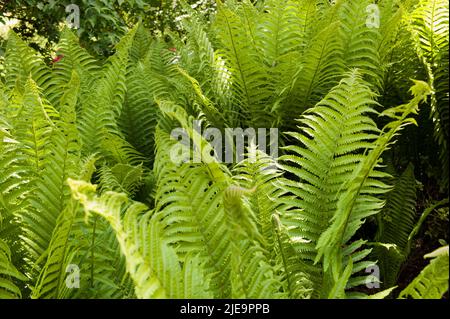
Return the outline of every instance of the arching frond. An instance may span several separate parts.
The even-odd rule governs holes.
[[[11,253],[10,249],[6,243],[2,240],[0,240],[0,299],[22,298],[21,290],[15,285],[15,280],[20,280],[24,281],[28,279],[17,270],[17,269],[11,262]]]
[[[428,74],[428,80],[433,92],[431,99],[431,115],[435,128],[435,138],[440,147],[440,156],[443,166],[443,185],[448,185],[449,164],[448,159],[448,147],[449,115],[448,102],[449,104],[449,58],[448,54],[449,42],[449,5],[448,1],[442,0],[421,0],[411,15],[411,28],[417,51],[425,66]]]

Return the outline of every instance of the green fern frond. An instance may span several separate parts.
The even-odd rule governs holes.
[[[393,286],[396,282],[401,265],[409,253],[407,250],[409,236],[414,227],[416,212],[416,196],[417,186],[414,174],[414,168],[411,163],[396,180],[394,187],[388,194],[385,206],[377,218],[379,222],[378,229],[375,239],[378,242],[392,244],[396,246],[400,253],[401,258],[396,257],[395,252],[393,256],[390,249],[386,251],[383,247],[376,249],[375,253],[380,263],[381,275],[383,284],[386,288]]]
[[[267,103],[268,105],[265,110],[271,112],[276,112],[277,116],[276,122],[286,120],[287,114],[294,111],[294,106],[289,103],[297,103],[290,100],[290,95],[294,95],[298,93],[295,84],[301,77],[300,75],[303,65],[302,55],[303,55],[311,34],[311,28],[318,20],[315,1],[304,0],[306,1],[269,1],[264,4],[263,11],[259,18],[255,37],[256,45],[264,67],[267,68],[268,75],[271,79],[271,84],[270,88],[272,97]],[[271,110],[267,107],[271,106]]]
[[[276,245],[275,250],[277,253],[277,257],[282,265],[283,272],[281,275],[286,286],[285,289],[288,292],[289,298],[298,299],[310,299],[314,294],[314,285],[308,278],[307,272],[313,272],[314,268],[303,262],[294,247],[293,239],[289,236],[289,232],[287,228],[283,226],[278,216],[279,215],[273,215],[273,219],[275,230]]]
[[[344,70],[342,44],[340,40],[336,35],[336,31],[339,27],[340,22],[336,20],[334,8],[326,15],[330,22],[320,22],[318,30],[314,32],[304,52],[301,63],[302,67],[292,89],[293,95],[287,102],[288,106],[284,112],[285,121],[289,122],[300,115],[302,111],[306,110],[322,99],[333,85],[337,84],[339,78],[342,74]],[[291,114],[296,114],[295,118]]]
[[[323,282],[313,281],[326,296],[344,297],[342,278],[346,278],[344,288],[350,288],[361,282],[362,278],[349,279],[348,274],[355,274],[369,265],[364,259],[371,251],[361,248],[365,241],[357,241],[347,244],[366,218],[379,212],[383,205],[382,201],[376,197],[389,189],[379,178],[387,176],[378,169],[378,158],[401,128],[414,121],[407,116],[415,112],[418,105],[430,91],[424,82],[417,82],[412,89],[415,98],[408,104],[384,112],[396,120],[388,124],[381,135],[374,122],[366,114],[374,113],[372,106],[376,105],[373,94],[356,72],[348,74],[317,106],[306,113],[301,121],[303,134],[290,133],[306,147],[290,146],[285,148],[295,154],[283,156],[282,160],[286,163],[293,163],[292,167],[284,164],[285,169],[299,178],[298,182],[288,180],[284,182],[284,188],[297,197],[291,199],[300,210],[292,223],[299,223],[296,228],[291,229],[291,235],[303,239],[297,246],[303,260],[310,260],[316,263],[323,260]]]
[[[46,239],[39,238],[36,233],[39,229],[36,225],[33,217],[36,210],[33,206],[34,202],[38,200],[36,192],[37,183],[45,167],[45,162],[50,150],[49,144],[52,133],[55,129],[56,113],[41,96],[35,82],[30,78],[25,84],[23,98],[22,97],[17,113],[10,119],[11,127],[11,137],[15,142],[9,146],[17,146],[9,149],[13,151],[6,158],[10,160],[9,174],[6,174],[8,182],[15,183],[15,190],[11,189],[12,193],[8,194],[10,190],[6,189],[7,205],[13,212],[20,222],[22,230],[23,246],[27,247],[28,253],[31,254],[31,260],[36,261],[45,249],[45,245]],[[23,232],[31,236],[24,236]],[[12,194],[19,197],[10,197]],[[43,232],[44,236],[50,235]]]
[[[54,232],[48,248],[48,256],[44,266],[43,266],[32,294],[32,298],[60,298],[66,295],[64,292],[65,288],[66,272],[67,267],[70,263],[73,257],[70,253],[73,245],[69,239],[69,235],[75,222],[75,216],[78,209],[75,203],[70,202],[58,218]]]
[[[130,60],[132,63],[136,63],[141,60],[145,58],[152,40],[150,33],[143,25],[142,23],[139,23],[133,41],[133,43],[130,49]]]
[[[333,280],[337,285],[342,275],[346,276],[344,267],[341,261],[343,257],[341,249],[341,245],[345,244],[356,232],[362,223],[364,219],[378,212],[382,208],[382,204],[378,199],[370,198],[372,194],[380,193],[384,187],[374,188],[370,186],[370,178],[377,166],[381,155],[389,146],[392,142],[393,138],[407,125],[416,122],[409,116],[412,114],[417,114],[418,106],[431,92],[430,88],[425,82],[415,81],[415,84],[410,88],[414,98],[408,103],[391,109],[385,110],[382,114],[394,119],[384,127],[382,133],[368,150],[367,156],[360,161],[348,180],[343,185],[344,190],[339,199],[336,206],[336,210],[333,216],[331,225],[320,237],[316,247],[318,251],[316,262],[323,258],[324,266],[324,270],[331,269]],[[383,185],[378,181],[379,186]]]
[[[196,254],[200,253],[209,260],[208,267],[213,275],[212,288],[216,296],[227,297],[229,288],[228,284],[229,269],[227,265],[230,254],[229,247],[231,238],[227,230],[227,222],[222,203],[221,196],[224,189],[223,181],[217,180],[208,173],[207,167],[202,164],[187,164],[175,165],[170,156],[176,142],[166,133],[157,128],[155,135],[157,150],[154,169],[157,180],[155,196],[155,208],[163,216],[162,222],[167,225],[165,236],[169,242],[173,242],[178,253],[182,256],[189,252]]]
[[[440,156],[443,166],[443,182],[444,188],[448,186],[448,176],[449,172],[448,151],[449,111],[448,107],[449,99],[449,58],[448,54],[449,42],[449,5],[448,1],[442,0],[421,0],[411,15],[411,29],[418,55],[422,60],[426,68],[428,75],[428,81],[433,91],[431,98],[431,107],[430,114],[435,127],[434,132],[435,138],[440,148]]]
[[[444,294],[448,291],[449,283],[449,257],[448,246],[440,248],[434,252],[424,256],[424,258],[433,258],[431,261],[421,272],[400,294],[399,298],[404,299],[409,297],[415,299],[441,299]]]
[[[95,213],[106,219],[113,228],[122,252],[125,257],[127,269],[135,285],[136,297],[141,298],[179,298],[183,296],[184,286],[182,271],[175,252],[162,237],[162,227],[157,216],[146,210],[146,206],[140,203],[129,203],[125,194],[110,192],[104,193],[101,197],[95,196],[95,186],[81,181],[69,180],[75,198],[83,204],[87,213]],[[125,208],[125,214],[121,217],[121,210]]]
[[[79,242],[83,235],[76,231],[77,227],[82,223],[81,217],[82,211],[79,204],[74,199],[69,199],[63,210],[59,215],[45,256],[45,263],[42,268],[33,288],[31,298],[68,298],[71,294],[70,289],[66,283],[68,266],[76,260],[76,256],[81,246]],[[84,160],[78,177],[85,180],[89,180],[94,172],[96,157],[89,157]]]
[[[80,216],[73,228],[70,239],[71,243],[78,243],[74,248],[76,252],[70,264],[79,266],[80,272],[80,289],[65,289],[68,296],[72,298],[134,298],[134,287],[133,282],[128,273],[126,267],[126,260],[120,249],[120,245],[116,238],[116,235],[109,222],[96,215],[90,219],[86,217],[85,220]]]
[[[286,191],[277,184],[277,180],[283,174],[277,165],[276,160],[256,148],[256,145],[251,145],[247,154],[248,158],[237,164],[233,169],[233,178],[239,185],[245,189],[253,190],[247,195],[250,208],[255,214],[256,223],[258,227],[258,231],[264,239],[265,243],[265,249],[270,250],[277,243],[274,235],[272,218],[275,212],[283,212],[290,208],[289,204],[277,199],[284,197]]]
[[[223,192],[223,204],[228,219],[229,227],[229,231],[232,235],[234,239],[231,244],[231,257],[230,261],[231,271],[230,275],[231,281],[231,298],[282,298],[288,295],[281,291],[282,287],[281,281],[271,266],[271,260],[264,248],[264,239],[259,232],[254,212],[250,208],[245,197],[253,191],[234,186],[230,186]]]
[[[243,17],[238,16],[238,13],[230,9],[225,5],[219,5],[218,11],[215,22],[217,33],[223,48],[219,51],[225,59],[226,67],[231,75],[232,89],[233,93],[232,100],[232,104],[236,109],[230,111],[240,111],[245,120],[250,123],[254,123],[256,127],[265,127],[264,123],[271,123],[268,112],[264,112],[265,102],[270,96],[272,90],[268,84],[267,78],[268,74],[265,66],[259,62],[260,58],[258,57],[253,38],[252,27],[248,27],[243,33],[242,27],[245,23],[246,15],[246,11],[242,10]],[[229,121],[238,124],[237,119]]]
[[[60,39],[56,47],[56,51],[60,59],[52,64],[51,76],[48,87],[45,91],[47,97],[52,104],[56,106],[63,94],[62,87],[66,87],[70,82],[73,72],[76,72],[80,78],[80,91],[87,95],[91,87],[92,81],[99,75],[100,67],[97,62],[85,49],[80,46],[78,38],[74,35],[73,31],[65,27],[61,33]]]
[[[297,133],[289,133],[295,138],[302,143],[304,147],[291,145],[285,148],[293,154],[281,157],[285,170],[295,175],[299,180],[285,180],[282,185],[289,192],[296,196],[287,198],[298,210],[291,213],[297,216],[292,222],[296,226],[290,231],[291,236],[299,239],[294,245],[305,262],[317,260],[315,247],[321,235],[327,228],[336,208],[343,186],[351,177],[352,173],[359,163],[364,160],[363,151],[373,148],[372,141],[376,138],[379,131],[371,118],[366,115],[374,112],[372,107],[376,104],[373,94],[360,78],[356,72],[350,74],[323,99],[317,106],[306,113],[301,120],[303,134]],[[387,187],[375,179],[379,173],[372,175],[366,187],[367,195],[361,196],[361,203],[368,202],[378,205],[380,204],[369,194],[375,190],[374,186],[378,186],[380,193]],[[322,284],[315,274],[311,273],[318,292]],[[284,224],[285,216],[280,216]]]
[[[45,90],[48,87],[50,78],[50,70],[44,63],[39,55],[31,48],[17,35],[13,31],[9,31],[8,37],[5,68],[6,74],[6,87],[10,90],[14,88],[17,81],[23,87],[30,76],[36,82],[38,86]]]
[[[106,160],[113,162],[124,164],[139,165],[147,161],[148,160],[129,143],[125,139],[118,135],[109,133],[106,129],[103,131],[101,143],[99,149]]]
[[[4,241],[0,239],[0,299],[13,299],[21,298],[22,294],[19,288],[15,283],[16,280],[25,281],[28,279],[17,270],[17,269],[11,262],[11,252],[9,247]]]
[[[100,147],[105,133],[121,135],[116,121],[119,117],[122,111],[122,104],[125,97],[126,89],[126,70],[129,58],[129,52],[136,29],[135,27],[123,38],[116,48],[116,52],[108,61],[105,66],[99,79],[91,84],[89,84],[97,88],[82,99],[82,108],[78,125],[82,137],[84,153],[89,154],[101,151]]]
[[[181,58],[180,63],[183,67],[186,70],[199,82],[201,89],[206,95],[218,105],[223,113],[227,114],[230,103],[229,96],[230,98],[230,76],[229,72],[225,67],[223,57],[215,50],[214,45],[200,17],[199,18],[189,6],[188,9],[193,16],[191,19],[187,19],[183,21],[183,27],[188,34],[186,46],[179,48]],[[229,117],[224,114],[225,119]]]
[[[151,268],[152,259],[146,261],[144,252],[141,251],[134,241],[139,234],[136,230],[132,233],[127,235],[129,225],[123,221],[120,215],[123,206],[127,201],[127,195],[118,193],[107,193],[101,198],[97,197],[95,193],[95,186],[81,181],[68,180],[71,188],[74,198],[82,203],[87,213],[95,213],[106,219],[111,225],[115,232],[122,251],[125,256],[127,264],[127,269],[135,283],[136,295],[141,298],[152,297],[159,298],[167,296],[168,293],[159,278],[154,275],[155,270]],[[149,225],[148,214],[144,215],[139,219],[136,218],[143,213],[146,209],[145,205],[136,203],[128,207],[125,221],[141,224],[141,230],[146,231]],[[150,249],[158,249],[159,243],[155,242],[147,243],[143,240],[142,244],[150,244]],[[150,227],[151,234],[150,238],[158,240],[158,236],[154,234],[156,227]]]
[[[344,45],[343,53],[345,66],[349,69],[353,69],[357,68],[369,84],[376,91],[382,86],[383,74],[383,67],[380,60],[380,55],[378,51],[381,36],[378,25],[368,25],[368,14],[367,9],[372,2],[367,0],[361,1],[345,1],[340,10],[340,16],[341,26],[340,30]],[[366,12],[366,14],[361,14],[361,12]],[[374,17],[380,19],[380,16]]]
[[[43,113],[42,126],[47,130],[52,129],[48,132],[33,135],[33,140],[36,145],[30,147],[33,152],[33,158],[35,179],[33,195],[29,200],[33,208],[22,216],[25,222],[24,229],[28,243],[35,261],[42,255],[47,248],[58,216],[62,211],[69,197],[69,190],[65,182],[68,177],[73,177],[78,168],[80,151],[78,135],[75,123],[75,108],[79,86],[79,79],[75,72],[70,82],[71,90],[65,93],[61,100],[61,112],[60,119],[54,121],[53,129]],[[35,125],[29,131],[38,132]],[[19,141],[24,141],[19,137]]]
[[[126,164],[117,164],[110,168],[106,164],[101,168],[99,172],[100,176],[100,181],[99,185],[102,192],[107,191],[114,191],[124,193],[131,196],[135,193],[142,182],[143,172],[142,166],[133,166]]]
[[[124,134],[125,138],[134,148],[145,156],[148,162],[153,163],[154,151],[154,131],[158,117],[158,110],[154,101],[153,97],[149,92],[149,88],[155,89],[151,85],[151,81],[147,80],[152,77],[147,74],[149,66],[139,61],[135,67],[131,68],[127,75],[127,91],[125,101],[119,123],[121,130]]]

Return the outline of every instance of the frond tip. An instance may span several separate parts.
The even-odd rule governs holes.
[[[402,299],[408,298],[419,299],[441,299],[444,294],[448,291],[449,283],[449,247],[448,245],[435,250],[435,251],[424,256],[424,258],[432,258],[431,262],[427,265],[415,279],[400,293],[399,298]]]

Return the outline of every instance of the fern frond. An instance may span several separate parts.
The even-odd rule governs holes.
[[[262,9],[263,11],[259,18],[255,37],[256,45],[259,53],[262,57],[262,62],[267,71],[272,83],[270,87],[272,97],[267,103],[266,112],[276,112],[277,116],[276,121],[281,122],[286,119],[288,113],[294,111],[294,105],[291,105],[290,95],[295,95],[298,88],[294,88],[295,83],[299,79],[302,68],[302,59],[311,31],[312,25],[318,21],[315,1],[304,0],[306,1],[267,1]],[[286,98],[289,102],[283,103]]]
[[[328,9],[325,20],[318,23],[319,26],[311,36],[311,40],[308,42],[301,61],[301,69],[293,86],[292,91],[292,97],[287,100],[288,105],[284,112],[285,122],[291,123],[293,118],[298,118],[301,112],[311,107],[325,96],[329,89],[337,83],[344,70],[342,44],[340,38],[336,37],[336,31],[339,27],[340,22],[336,20],[335,8]],[[296,113],[296,116],[291,116]]]
[[[231,281],[231,298],[282,298],[288,295],[282,291],[282,284],[280,279],[271,266],[271,260],[264,248],[264,239],[259,232],[254,212],[250,208],[245,197],[253,191],[234,186],[230,186],[223,192],[223,203],[229,224],[229,231],[235,240],[231,243],[231,256],[230,263],[231,271],[230,275]]]
[[[281,275],[285,282],[286,286],[285,290],[289,293],[289,298],[298,299],[310,299],[314,294],[314,285],[308,278],[307,272],[314,272],[313,267],[303,262],[294,247],[294,240],[289,235],[289,231],[282,224],[278,216],[273,214],[273,221],[275,225],[276,248],[277,256],[282,264],[283,273]]]
[[[411,15],[411,26],[413,37],[415,41],[417,53],[422,60],[427,70],[429,83],[432,88],[433,92],[431,99],[431,109],[430,114],[435,127],[434,132],[435,138],[440,148],[440,156],[443,167],[443,185],[448,185],[449,164],[448,159],[448,147],[449,115],[448,102],[449,104],[449,58],[448,54],[449,42],[449,5],[448,1],[442,0],[421,0]]]
[[[368,182],[378,163],[380,156],[389,146],[396,135],[407,125],[416,122],[409,116],[417,113],[418,106],[431,92],[430,88],[425,82],[415,81],[415,84],[410,88],[414,98],[408,103],[391,109],[386,110],[381,114],[388,116],[394,120],[385,126],[382,133],[371,147],[369,147],[367,156],[361,161],[360,161],[348,180],[343,186],[344,191],[340,196],[336,206],[336,210],[333,216],[331,225],[320,237],[316,247],[318,251],[316,262],[323,258],[324,266],[324,270],[330,269],[333,277],[333,281],[338,283],[340,277],[345,275],[346,269],[343,269],[341,245],[345,244],[355,233],[362,223],[364,219],[376,213],[381,209],[382,205],[379,200],[370,197],[374,192],[380,192],[383,188],[374,189]],[[369,187],[365,189],[366,182]]]
[[[16,34],[12,31],[10,31],[8,37],[5,68],[6,74],[6,86],[10,91],[14,88],[17,81],[22,88],[30,76],[36,82],[38,86],[45,90],[48,86],[50,78],[50,70],[44,63],[39,55],[31,48]]]
[[[126,139],[134,148],[145,156],[148,162],[153,163],[154,151],[154,130],[157,122],[158,114],[158,110],[151,94],[149,94],[149,88],[154,89],[151,85],[150,76],[147,74],[149,66],[139,61],[135,67],[131,68],[127,75],[127,90],[122,112],[121,116],[119,120],[119,125]]]
[[[269,250],[273,249],[276,242],[274,235],[273,224],[272,220],[275,212],[283,212],[290,208],[289,204],[279,200],[278,199],[283,197],[287,192],[277,184],[278,178],[282,175],[282,171],[277,166],[276,160],[256,148],[256,145],[250,145],[248,152],[248,157],[234,167],[232,172],[234,180],[243,188],[253,190],[247,196],[251,210],[255,212],[256,223],[258,227],[258,231],[263,236],[265,243],[265,249]]]
[[[79,243],[83,235],[78,232],[74,231],[84,221],[79,219],[82,212],[78,204],[74,199],[69,199],[63,210],[58,216],[45,257],[45,262],[42,267],[31,294],[31,298],[66,298],[70,296],[70,290],[66,283],[68,274],[67,269],[70,264],[80,266],[72,263],[76,260],[76,256],[81,247]],[[85,180],[89,180],[95,168],[96,157],[88,157],[83,163],[78,177]]]
[[[25,222],[24,229],[28,243],[36,260],[42,255],[47,248],[58,216],[63,210],[69,197],[69,190],[65,182],[68,177],[73,177],[78,168],[80,151],[78,135],[75,123],[75,108],[79,87],[79,78],[75,72],[70,82],[70,90],[65,93],[61,100],[61,110],[60,119],[54,121],[54,129],[47,120],[42,123],[46,130],[52,129],[48,138],[42,135],[35,136],[34,140],[43,145],[39,148],[34,146],[37,151],[33,154],[36,165],[35,171],[36,177],[34,195],[29,201],[33,208],[24,215]]]
[[[175,165],[170,156],[170,151],[174,149],[175,141],[166,133],[157,128],[155,136],[157,149],[154,168],[157,181],[155,196],[155,208],[163,216],[162,221],[167,227],[165,234],[166,239],[175,245],[178,254],[182,256],[189,252],[196,254],[200,253],[209,260],[207,266],[213,275],[212,282],[212,289],[216,296],[229,297],[229,285],[228,281],[229,271],[228,263],[230,254],[230,247],[231,237],[227,230],[227,222],[222,203],[221,196],[224,189],[224,182],[216,179],[208,173],[208,168],[201,164],[192,164],[186,163],[179,165]]]
[[[80,289],[67,289],[63,292],[72,298],[134,298],[134,287],[132,279],[127,271],[125,258],[121,251],[120,246],[115,233],[109,222],[96,215],[90,219],[87,217],[84,219],[80,216],[70,235],[70,242],[78,244],[72,249],[77,252],[72,258],[72,264],[78,266],[80,270]]]
[[[107,191],[114,191],[124,193],[131,196],[136,192],[142,181],[143,171],[142,166],[133,166],[126,164],[116,164],[111,168],[105,165],[100,169],[100,181],[99,185],[102,192]]]
[[[300,121],[303,134],[297,133],[289,133],[305,146],[290,145],[285,148],[293,154],[280,157],[286,171],[297,176],[298,180],[284,180],[281,186],[296,197],[287,196],[287,200],[296,208],[291,213],[280,216],[283,223],[290,228],[290,235],[298,239],[294,244],[304,262],[311,264],[317,258],[316,246],[321,235],[327,228],[337,206],[340,195],[343,190],[343,186],[351,177],[358,164],[364,160],[364,151],[373,147],[372,142],[380,132],[368,114],[374,113],[373,106],[377,104],[374,100],[374,95],[361,79],[358,73],[354,72],[347,75],[317,106],[306,112]],[[361,204],[365,203],[376,206],[381,204],[371,195],[377,185],[379,193],[386,189],[386,185],[376,180],[380,173],[371,174],[370,180],[365,189],[366,194],[360,198]],[[315,285],[315,290],[319,292],[323,283],[320,275],[314,270],[309,273]],[[350,254],[357,250],[363,243],[360,243],[346,252]]]
[[[132,63],[136,63],[141,60],[145,58],[152,40],[150,33],[143,25],[141,22],[137,28],[136,33],[133,40],[133,43],[130,49],[130,60]]]
[[[135,27],[123,38],[116,48],[116,52],[108,61],[102,72],[101,77],[91,85],[97,88],[82,99],[82,106],[79,123],[79,129],[82,137],[83,145],[83,151],[87,154],[89,154],[101,151],[103,136],[107,133],[121,135],[117,125],[117,121],[122,111],[122,104],[125,97],[126,87],[126,72],[129,56],[129,52],[136,29]]]
[[[162,237],[162,227],[157,216],[152,214],[152,211],[146,211],[146,206],[140,203],[129,203],[126,194],[107,192],[100,197],[95,195],[95,186],[81,181],[68,180],[74,195],[83,205],[87,213],[94,213],[103,217],[111,224],[126,260],[127,270],[134,282],[137,298],[180,298],[184,292],[184,285],[182,271],[176,253]],[[125,213],[121,218],[121,210],[125,208]]]
[[[56,51],[60,58],[60,60],[52,64],[51,77],[48,87],[45,91],[47,97],[52,104],[56,106],[63,94],[61,88],[67,86],[71,79],[73,72],[76,72],[80,78],[80,90],[83,95],[88,93],[91,88],[92,81],[99,75],[100,67],[97,62],[85,49],[80,46],[78,39],[69,28],[64,28],[61,34],[60,39],[56,47]]]
[[[225,59],[227,68],[231,75],[231,79],[232,85],[231,90],[233,91],[232,104],[236,109],[232,109],[231,112],[239,111],[248,123],[254,123],[254,127],[266,127],[271,121],[268,113],[264,112],[265,102],[270,96],[272,90],[268,84],[267,77],[268,77],[267,68],[264,64],[260,63],[254,43],[254,36],[252,32],[252,27],[248,27],[243,33],[242,27],[245,23],[246,15],[246,11],[242,9],[242,18],[238,16],[238,13],[224,5],[219,5],[218,11],[215,22],[215,26],[222,45],[221,53]],[[229,122],[238,124],[236,117],[235,119]]]
[[[180,63],[183,67],[186,70],[197,80],[203,92],[216,104],[227,118],[228,109],[230,106],[230,74],[225,65],[224,57],[219,54],[215,49],[214,44],[208,33],[209,30],[202,24],[201,17],[197,16],[189,6],[188,11],[194,16],[190,19],[183,20],[183,27],[188,34],[186,46],[179,48],[181,59]]]
[[[152,259],[146,261],[145,255],[134,242],[136,234],[136,231],[128,235],[128,227],[133,225],[124,224],[120,215],[123,206],[127,201],[127,195],[118,193],[107,193],[101,198],[97,197],[95,193],[95,186],[81,181],[69,180],[69,184],[72,190],[74,198],[80,201],[84,206],[87,213],[95,213],[106,219],[111,225],[115,232],[122,251],[125,256],[127,264],[127,269],[134,281],[137,296],[141,298],[147,298],[152,297],[157,298],[165,297],[168,293],[162,284],[161,279],[153,275],[155,270],[151,268]],[[142,224],[140,228],[145,232],[149,228],[151,232],[151,239],[159,239],[154,234],[156,227],[149,227],[148,222],[148,213],[139,219],[137,217],[143,213],[146,209],[145,205],[136,203],[127,208],[128,214],[125,215],[127,222]],[[158,249],[159,243],[151,241],[149,249]],[[141,244],[147,244],[145,241]]]
[[[69,239],[69,235],[75,221],[75,216],[78,209],[75,203],[70,202],[58,218],[53,235],[48,248],[48,256],[44,266],[43,266],[32,294],[32,298],[59,298],[63,297],[66,283],[65,281],[67,275],[66,270],[73,257],[70,253],[73,245]]]

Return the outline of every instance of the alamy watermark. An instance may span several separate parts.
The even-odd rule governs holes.
[[[202,131],[201,125],[201,121],[193,120],[193,127],[194,134],[191,137],[186,130],[182,128],[176,128],[172,130],[171,135],[172,139],[179,141],[170,149],[170,155],[171,161],[178,164],[182,162],[201,163],[212,159],[213,157],[217,162],[224,163],[236,163],[240,162],[246,158],[251,162],[256,160],[256,150],[264,152],[275,160],[278,158],[278,128],[225,128],[223,132],[216,128],[208,128]],[[257,147],[247,147],[253,144]],[[207,142],[209,143],[202,143],[202,139]]]

